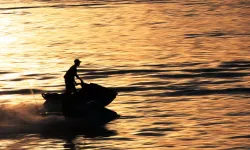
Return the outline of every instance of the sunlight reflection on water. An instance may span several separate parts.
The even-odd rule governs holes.
[[[94,1],[90,3],[86,1],[34,1],[28,0],[17,3],[0,2],[0,61],[1,65],[0,76],[0,149],[143,149],[250,149],[249,138],[250,105],[249,100],[250,87],[249,34],[249,3],[241,1],[184,1],[180,2],[172,1],[112,1]],[[116,89],[119,93],[118,97],[108,107],[122,116],[103,127],[90,128],[84,123],[65,121],[61,116],[43,117],[37,115],[37,110],[42,108],[43,99],[39,94],[46,91],[60,92],[64,90],[63,74],[72,65],[74,58],[78,58],[82,61],[78,74],[88,83],[92,82]]]

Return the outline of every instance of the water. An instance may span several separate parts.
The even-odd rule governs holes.
[[[0,0],[0,7],[0,96],[0,149],[147,149],[218,149],[222,150],[241,149],[250,149],[250,75],[250,43],[249,13],[250,3],[246,0],[232,0],[216,1],[212,0],[154,1],[90,1],[78,0],[60,1],[56,0],[46,1],[25,0],[21,1],[8,1]],[[40,94],[46,91],[60,92],[64,90],[63,74],[72,65],[74,58],[78,58],[82,61],[78,74],[88,83],[97,83],[104,86],[115,88],[120,94],[108,107],[122,116],[102,127],[88,128],[85,123],[69,122],[58,116],[42,117],[37,114],[37,110],[42,110],[43,99]]]

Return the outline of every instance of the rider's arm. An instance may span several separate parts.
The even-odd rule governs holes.
[[[77,74],[75,75],[76,77],[77,78],[81,80],[81,79]]]

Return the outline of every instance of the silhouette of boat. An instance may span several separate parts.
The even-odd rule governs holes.
[[[118,93],[114,90],[113,89],[104,87],[97,84],[91,83],[89,84],[83,83],[81,84],[82,88],[75,93],[74,94],[56,93],[42,93],[42,97],[46,100],[43,105],[45,109],[45,112],[40,114],[45,116],[50,115],[63,115],[68,118],[86,117],[95,118],[100,118],[98,119],[105,118],[111,118],[113,119],[119,116],[117,113],[109,109],[105,108],[105,106],[109,105],[116,97]]]

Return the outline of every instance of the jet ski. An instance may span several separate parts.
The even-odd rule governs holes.
[[[104,107],[110,104],[116,97],[118,94],[114,89],[108,88],[102,86],[94,83],[87,84],[82,82],[81,84],[82,88],[75,93],[74,94],[56,93],[42,93],[42,97],[46,100],[43,105],[45,110],[46,111],[40,115],[46,115],[44,116],[51,114],[62,115],[70,117],[76,117],[89,116],[89,114],[104,114],[114,116],[118,116],[116,112],[115,112]]]

